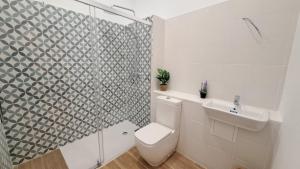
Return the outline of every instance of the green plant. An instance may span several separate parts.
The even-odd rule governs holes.
[[[159,69],[161,68],[157,69],[157,73],[156,77],[161,83],[161,85],[166,85],[168,82],[170,78],[170,73],[167,71],[163,69]]]

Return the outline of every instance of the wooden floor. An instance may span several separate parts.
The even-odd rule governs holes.
[[[189,160],[180,154],[176,152],[164,163],[161,166],[155,167],[150,166],[146,161],[142,159],[142,158],[139,154],[136,148],[133,148],[127,152],[116,159],[112,161],[108,164],[102,167],[101,169],[204,169],[193,162]]]
[[[14,168],[15,169],[68,169],[68,168],[61,152],[58,148],[57,150],[54,150],[38,158],[31,160],[20,165]]]
[[[102,169],[204,169],[199,166],[193,162],[187,159],[179,153],[175,153],[164,163],[161,166],[155,167],[150,166],[139,154],[136,148],[133,148],[101,168]],[[30,161],[24,163],[14,168],[15,169],[68,169],[68,168],[60,150],[58,149],[43,156]]]

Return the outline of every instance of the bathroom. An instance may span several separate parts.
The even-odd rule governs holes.
[[[299,85],[300,57],[300,0],[294,0],[128,0],[0,0],[0,132],[0,169],[140,169],[157,168],[180,169],[300,169],[300,163],[298,159],[300,136],[300,106],[297,101],[300,94]]]

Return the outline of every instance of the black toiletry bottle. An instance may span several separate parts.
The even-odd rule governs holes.
[[[200,97],[203,99],[205,99],[207,95],[207,90],[208,92],[207,87],[207,81],[205,81],[201,83],[201,88],[199,92],[200,92]]]
[[[207,91],[200,90],[200,97],[203,99],[205,99],[207,95]]]

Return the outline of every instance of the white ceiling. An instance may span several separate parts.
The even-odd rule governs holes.
[[[125,7],[134,9],[139,17],[145,17],[155,15],[165,19],[171,18],[180,15],[199,9],[212,5],[226,1],[227,0],[97,0],[97,1],[107,5],[111,6],[114,4],[120,5]]]
[[[134,0],[135,2],[135,10],[137,11],[137,15],[141,17],[144,17],[154,15],[158,16],[162,18],[167,19],[180,15],[200,9],[208,6],[223,2],[228,0]]]

